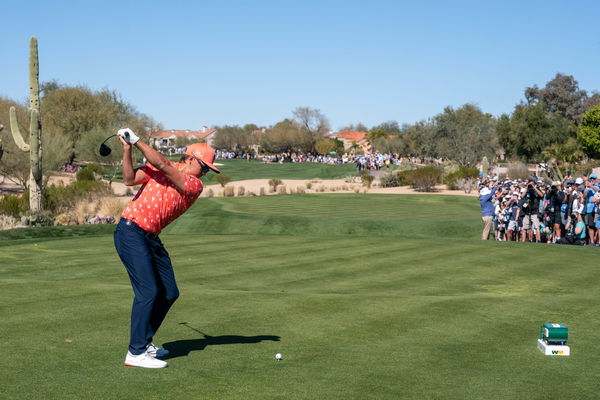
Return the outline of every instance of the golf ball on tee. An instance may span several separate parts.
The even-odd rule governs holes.
[[[283,358],[281,353],[277,353],[275,356],[275,357],[277,360],[281,360]]]

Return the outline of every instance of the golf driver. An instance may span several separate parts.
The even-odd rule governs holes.
[[[105,157],[111,154],[112,150],[109,146],[105,144],[109,139],[115,136],[117,136],[115,133],[104,140],[101,144],[99,148],[99,154],[104,157]]]

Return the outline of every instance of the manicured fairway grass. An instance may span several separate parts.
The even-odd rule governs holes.
[[[478,241],[480,225],[477,199],[447,196],[307,195],[251,198],[205,198],[160,236],[173,257],[181,294],[155,341],[174,353],[166,370],[144,370],[122,367],[127,343],[131,290],[125,273],[113,250],[110,229],[90,227],[89,235],[52,239],[55,229],[0,233],[0,335],[5,349],[0,377],[2,398],[95,399],[526,399],[597,399],[600,283],[598,264],[600,249]],[[561,322],[569,327],[572,356],[559,358],[545,357],[534,347],[540,323]],[[283,353],[283,361],[273,359],[276,352]]]

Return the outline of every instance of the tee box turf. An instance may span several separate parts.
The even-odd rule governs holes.
[[[560,356],[570,356],[570,349],[567,344],[568,336],[568,328],[562,324],[554,323],[544,323],[540,328],[539,338],[537,342],[537,346],[545,355]]]

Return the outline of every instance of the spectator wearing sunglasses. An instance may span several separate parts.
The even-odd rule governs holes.
[[[203,190],[203,185],[200,178],[209,171],[220,172],[214,165],[215,152],[207,143],[198,143],[188,146],[182,159],[177,163],[172,162],[148,145],[142,142],[131,129],[121,129],[117,133],[124,147],[122,171],[124,183],[128,186],[142,185],[138,192],[125,209],[114,233],[115,248],[128,273],[134,294],[131,316],[130,337],[128,350],[125,360],[125,366],[148,368],[164,368],[168,364],[159,358],[168,356],[168,351],[160,349],[153,344],[153,338],[179,294],[170,257],[158,236],[163,229],[192,206]],[[137,147],[148,161],[146,166],[136,169],[132,165],[132,147]]]

